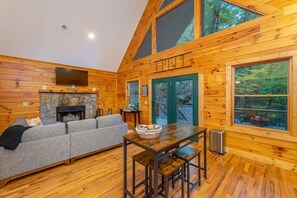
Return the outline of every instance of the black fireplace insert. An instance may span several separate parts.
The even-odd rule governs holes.
[[[70,115],[74,115],[74,116],[79,118],[79,120],[85,119],[85,106],[60,106],[56,107],[56,120],[64,122],[64,117]],[[67,120],[70,121],[72,120]]]

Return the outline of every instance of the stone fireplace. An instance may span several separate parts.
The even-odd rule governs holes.
[[[89,93],[40,93],[40,118],[43,120],[52,120],[56,121],[57,120],[67,122],[67,121],[83,119],[88,118],[93,118],[96,114],[97,98],[97,94]]]

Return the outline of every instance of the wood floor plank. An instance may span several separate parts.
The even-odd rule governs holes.
[[[123,184],[122,147],[117,148],[78,160],[73,165],[62,165],[12,181],[7,186],[0,190],[0,197],[11,198],[25,197],[28,198],[42,197],[59,198],[63,197],[112,198],[122,197]],[[230,154],[220,155],[216,155],[208,152],[208,170],[209,175],[207,180],[202,179],[202,185],[193,189],[191,197],[211,198],[232,197],[241,198],[250,197],[254,198],[261,197],[282,197],[286,198],[297,197],[297,173],[264,164]],[[136,177],[137,181],[141,181],[144,177],[144,168],[140,165],[136,165]],[[180,197],[180,182],[177,182],[175,189],[170,189],[170,197],[176,198]],[[128,161],[128,186],[131,190],[132,162],[129,156]],[[133,145],[128,145],[128,154],[131,156],[143,150]],[[136,192],[138,198],[144,194],[144,187],[139,187]],[[195,180],[198,177],[194,174],[191,179]],[[191,169],[192,173],[196,173],[196,169]],[[197,160],[194,158],[193,163],[197,164]]]

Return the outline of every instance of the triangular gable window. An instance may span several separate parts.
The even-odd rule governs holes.
[[[156,20],[156,53],[194,40],[194,0],[186,0],[186,1],[176,6],[176,7],[161,15]],[[222,0],[202,0],[202,11],[203,9],[202,18],[202,35],[205,36],[237,25],[256,18],[260,17],[261,15],[224,1]],[[143,41],[135,58],[135,60],[148,56],[152,54],[152,28],[150,27]],[[163,0],[163,1],[159,9],[162,9],[175,1],[173,0]]]
[[[193,40],[194,38],[194,19],[192,19],[190,23],[185,30],[179,39],[176,44],[176,46],[179,45],[186,43]]]
[[[136,56],[135,55],[135,60],[137,60],[144,57],[151,55],[152,51],[152,31],[151,27],[150,27],[140,47]]]
[[[156,32],[157,46],[157,52],[158,52],[174,47],[178,45],[183,44],[194,39],[194,0],[187,0],[185,2],[158,18],[156,22],[157,28]]]
[[[261,15],[229,3],[225,2],[222,0],[204,0],[203,10],[203,36],[208,35],[219,31],[225,29],[229,28],[247,21],[260,17]]]

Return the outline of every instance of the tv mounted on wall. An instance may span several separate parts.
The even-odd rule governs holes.
[[[56,67],[56,84],[63,85],[67,85],[84,86],[88,86],[88,71],[84,71],[80,70],[71,69]]]

